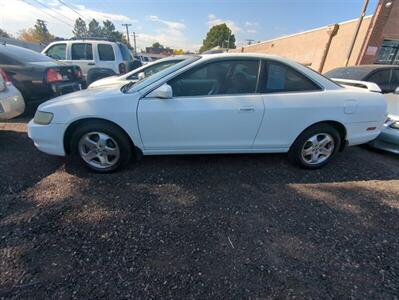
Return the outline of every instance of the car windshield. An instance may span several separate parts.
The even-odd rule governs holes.
[[[354,68],[348,67],[350,68],[340,68],[334,69],[325,73],[324,75],[329,78],[338,78],[345,79],[358,80],[362,80],[369,72],[369,70],[361,68]]]
[[[174,65],[162,70],[147,77],[138,81],[133,85],[132,82],[122,87],[122,92],[127,93],[132,91],[137,91],[145,87],[170,74],[200,59],[200,56],[193,56]]]
[[[3,47],[2,46],[1,50],[4,54],[16,60],[21,63],[46,62],[54,62],[54,60],[40,53],[34,51],[19,47],[10,45],[7,45]]]

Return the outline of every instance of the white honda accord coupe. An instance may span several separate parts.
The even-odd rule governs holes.
[[[109,172],[127,164],[132,158],[144,155],[228,153],[267,153],[288,152],[290,158],[299,166],[313,169],[325,165],[346,145],[355,145],[369,142],[378,136],[386,118],[386,103],[382,94],[354,87],[343,87],[312,70],[290,60],[275,56],[256,54],[216,54],[194,56],[133,84],[127,84],[121,88],[107,87],[82,91],[55,98],[40,105],[28,128],[29,135],[38,149],[49,154],[62,156],[71,155],[94,171]]]

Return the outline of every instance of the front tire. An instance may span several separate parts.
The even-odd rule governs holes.
[[[333,127],[327,124],[317,124],[305,130],[294,142],[289,151],[289,157],[294,163],[303,168],[312,169],[317,169],[327,164],[336,154],[340,148],[341,144],[341,137],[338,131]]]
[[[78,160],[86,167],[93,171],[100,173],[106,173],[114,171],[126,165],[130,162],[132,155],[132,146],[130,140],[122,130],[116,126],[105,122],[96,121],[84,124],[76,129],[71,138],[71,151],[74,159]]]

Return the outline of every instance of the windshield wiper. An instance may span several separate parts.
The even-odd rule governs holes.
[[[122,92],[124,92],[124,93],[130,89],[135,83],[134,81],[130,81],[130,82],[122,87]]]

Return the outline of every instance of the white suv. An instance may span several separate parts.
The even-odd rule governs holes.
[[[89,38],[91,39],[67,40],[54,42],[48,45],[42,52],[44,54],[54,59],[61,61],[78,65],[82,69],[83,75],[89,85],[93,81],[112,75],[122,75],[142,65],[140,61],[134,59],[130,51],[126,45],[122,43],[105,40]]]

